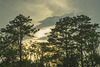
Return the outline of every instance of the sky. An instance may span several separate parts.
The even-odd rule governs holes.
[[[37,28],[41,28],[40,31],[35,34],[37,36],[31,40],[35,40],[42,41],[46,41],[47,38],[46,37],[47,33],[50,32],[50,28],[53,28],[55,23],[59,18],[71,15],[78,15],[83,14],[88,16],[92,18],[92,22],[95,23],[99,23],[100,25],[100,0],[0,0],[0,28],[5,27],[8,22],[14,19],[17,15],[22,14],[26,16],[30,16],[32,18],[32,22]],[[29,40],[31,39],[27,39],[25,40]]]

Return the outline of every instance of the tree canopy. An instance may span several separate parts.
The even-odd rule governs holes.
[[[17,16],[11,21],[10,20],[6,27],[0,29],[0,67],[99,67],[100,65],[100,56],[98,52],[98,48],[100,43],[100,32],[96,29],[99,29],[99,24],[93,23],[91,22],[91,18],[85,15],[80,15],[71,17],[69,16],[60,19],[56,22],[55,26],[51,31],[47,37],[48,37],[48,42],[33,42],[31,41],[27,43],[23,43],[23,40],[28,38],[29,37],[33,38],[35,33],[39,31],[39,29],[35,28],[33,23],[32,25],[32,19],[30,19],[30,16],[27,17],[21,14],[20,14]]]
[[[48,41],[53,44],[57,45],[59,49],[62,49],[64,53],[65,57],[66,58],[62,61],[66,60],[65,61],[64,63],[66,64],[62,64],[66,67],[76,67],[80,66],[82,67],[86,67],[87,64],[83,62],[87,61],[87,59],[89,60],[90,54],[94,54],[99,45],[99,39],[100,35],[98,31],[97,33],[97,29],[99,28],[99,24],[94,23],[96,24],[94,24],[89,21],[92,19],[84,15],[79,15],[81,16],[71,17],[67,17],[59,19],[59,20],[56,24],[55,28],[50,30],[53,30],[50,33]],[[92,63],[91,61],[89,66],[93,66],[95,62],[92,59]],[[87,58],[88,54],[89,56],[88,58]],[[75,64],[73,63],[74,61],[75,63]]]

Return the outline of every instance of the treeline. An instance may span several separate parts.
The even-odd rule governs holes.
[[[26,17],[20,14],[13,19],[15,20],[10,21],[9,24],[6,25],[6,27],[0,29],[0,67],[100,67],[100,58],[99,51],[98,46],[99,48],[100,41],[99,36],[100,38],[100,32],[96,31],[99,29],[99,24],[93,23],[91,23],[91,18],[88,17],[84,15],[82,15],[71,17],[66,17],[59,19],[60,20],[56,22],[55,27],[56,28],[51,29],[51,31],[47,37],[48,37],[48,42],[41,42],[43,43],[34,42],[30,41],[29,44],[27,44],[23,43],[23,40],[28,37],[33,38],[35,33],[39,31],[40,30],[36,28],[35,29],[34,24],[31,23],[32,19],[30,19],[30,16]]]

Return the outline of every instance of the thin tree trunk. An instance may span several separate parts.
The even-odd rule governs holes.
[[[93,41],[92,44],[93,49],[92,54],[95,55],[95,51]],[[94,61],[92,57],[92,67],[95,67]]]
[[[20,62],[20,67],[22,67],[22,40],[23,36],[22,38],[22,32],[20,27],[20,34],[19,38],[20,36],[19,43],[19,50]]]
[[[85,67],[83,65],[83,54],[82,43],[81,45],[81,67]]]
[[[22,63],[22,56],[21,58],[22,54],[21,50],[22,52],[22,48],[21,39],[20,42],[19,47],[19,51],[20,55],[19,53],[20,57],[20,67],[22,67],[21,61]]]
[[[68,58],[67,49],[67,43],[66,43],[66,65],[65,63],[66,66],[64,67],[68,67],[68,62],[69,60],[67,58]]]

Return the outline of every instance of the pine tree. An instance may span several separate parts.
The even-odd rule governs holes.
[[[72,17],[67,17],[60,19],[56,24],[56,25],[54,29],[52,29],[52,31],[48,37],[49,37],[48,41],[53,44],[56,44],[59,50],[60,48],[62,50],[64,55],[62,55],[62,56],[66,57],[62,59],[64,59],[63,62],[63,66],[68,67],[77,67],[78,63],[77,60],[79,59],[77,58],[78,54],[76,48],[77,46],[74,41],[73,38],[73,36],[77,31],[76,27],[77,29],[77,24],[80,23],[75,21],[77,20],[76,17],[70,18]],[[73,62],[76,62],[74,66]]]
[[[62,64],[66,67],[76,67],[80,66],[82,67],[86,67],[87,64],[84,62],[89,59],[90,56],[89,56],[91,52],[96,51],[96,47],[97,49],[99,45],[99,32],[97,32],[97,30],[99,27],[99,25],[97,24],[93,24],[89,21],[92,19],[84,15],[80,15],[80,16],[73,17],[69,17],[61,18],[56,24],[55,28],[50,30],[53,30],[50,33],[48,41],[53,44],[57,46],[58,46],[59,50],[62,49],[62,52],[63,50],[65,56],[63,57],[65,57],[63,61],[61,61],[65,64]],[[91,63],[88,64],[94,63],[93,59]],[[75,63],[75,64],[73,63],[74,61]]]
[[[19,46],[19,51],[20,63],[20,67],[23,67],[21,66],[22,56],[22,40],[26,37],[31,37],[39,30],[33,27],[35,26],[32,24],[31,23],[32,19],[30,19],[30,16],[26,17],[20,14],[13,19],[15,20],[10,21],[8,25],[7,24],[5,28],[1,28],[1,32],[5,34],[7,34],[11,37],[12,43],[17,43]]]

